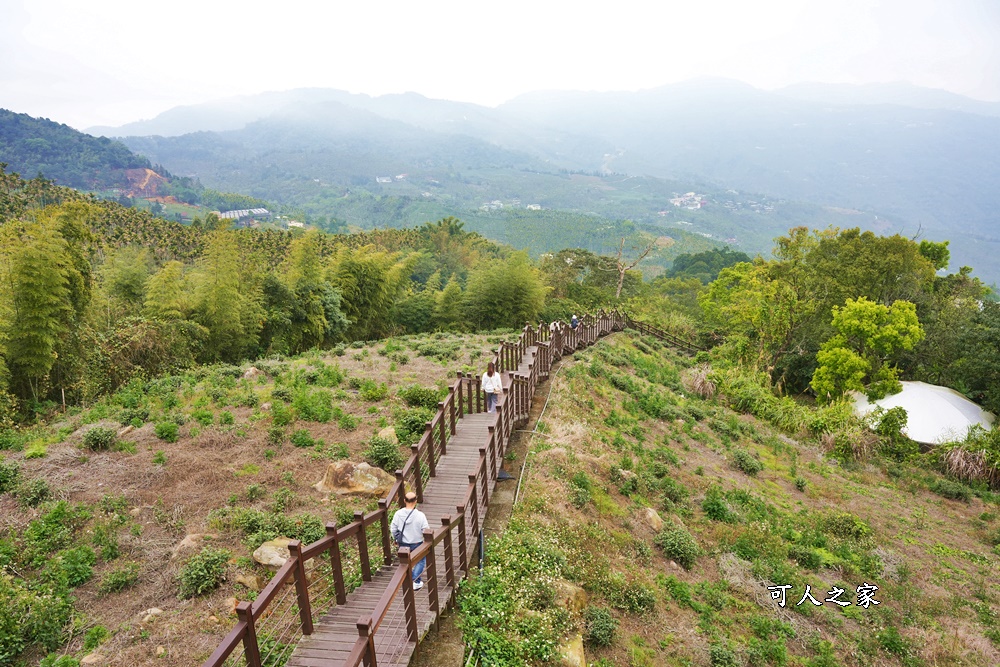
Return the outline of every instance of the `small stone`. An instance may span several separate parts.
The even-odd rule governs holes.
[[[235,583],[240,584],[251,590],[259,592],[265,584],[262,584],[260,579],[257,575],[249,573],[241,573],[235,577]]]
[[[163,613],[163,610],[158,608],[151,608],[142,613],[144,614],[142,621],[143,624],[147,624],[150,623],[156,619],[156,617]]]
[[[81,667],[88,666],[95,666],[105,664],[105,656],[97,652],[94,652],[87,655],[80,660]]]
[[[184,552],[193,551],[199,549],[204,541],[210,540],[219,538],[214,534],[189,534],[183,538],[181,542],[176,545],[172,552],[171,559],[175,559]]]
[[[239,601],[236,597],[231,597],[226,600],[226,607],[229,611],[229,615],[235,615],[238,604],[239,606]]]
[[[213,623],[217,624],[221,621],[216,616],[212,615],[208,617],[208,620]]]
[[[558,580],[554,583],[555,595],[554,604],[558,606],[566,609],[572,613],[577,613],[582,611],[586,607],[588,600],[588,595],[584,589],[568,581]]]
[[[251,380],[256,378],[263,373],[260,370],[253,366],[252,366],[242,375],[242,379],[247,380]]]
[[[265,402],[260,406],[260,410],[263,411],[270,411],[272,406],[273,405],[269,402]]]
[[[166,650],[164,646],[160,645],[162,646],[157,646],[156,651],[156,657],[161,658],[159,657],[163,657],[166,653]]]
[[[130,433],[134,430],[134,426],[128,425],[118,431],[117,435],[119,438],[124,436]]]
[[[669,563],[669,566],[673,569],[678,569],[679,567],[677,563],[675,561],[671,560]]]
[[[134,517],[138,516],[142,513],[143,509],[142,507],[136,507],[129,510],[129,514]]]

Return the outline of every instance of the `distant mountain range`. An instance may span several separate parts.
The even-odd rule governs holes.
[[[798,222],[811,225],[832,221],[818,209],[845,214],[833,223],[952,240],[953,268],[968,263],[990,282],[1000,279],[1000,219],[1000,105],[903,84],[858,86],[803,84],[768,93],[734,81],[706,79],[630,93],[541,92],[524,95],[495,108],[430,99],[414,94],[373,97],[323,89],[304,89],[233,98],[215,103],[175,108],[153,119],[117,128],[91,128],[91,132],[125,137],[122,142],[179,174],[196,175],[209,186],[302,205],[310,213],[341,213],[346,201],[361,194],[401,198],[393,210],[438,208],[462,212],[494,200],[514,199],[549,207],[655,223],[670,193],[699,187],[722,198],[727,189],[813,204]],[[738,237],[747,251],[767,250],[780,225],[797,221],[781,217],[747,222],[743,234],[706,227],[714,237]],[[643,192],[657,193],[637,203],[611,175],[647,177]],[[564,188],[554,181],[568,172],[590,173],[600,180],[585,187]]]

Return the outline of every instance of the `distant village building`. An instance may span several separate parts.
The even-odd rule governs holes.
[[[376,177],[376,182],[381,184],[392,183],[394,179],[390,176],[378,176],[380,177]]]
[[[240,222],[248,220],[270,219],[273,215],[265,208],[246,209],[234,210],[216,213],[220,219],[229,220],[236,222]]]
[[[689,210],[697,210],[708,203],[706,198],[702,195],[697,194],[693,192],[689,192],[682,195],[670,199],[670,203],[677,207],[683,207]]]
[[[287,224],[289,228],[304,228],[305,224],[301,222],[295,221],[289,221]]]
[[[536,210],[540,210],[543,208],[539,205],[535,204],[528,204],[526,207],[527,210],[531,210],[536,211]]]

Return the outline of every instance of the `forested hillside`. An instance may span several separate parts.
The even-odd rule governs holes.
[[[128,187],[129,182],[125,171],[131,169],[147,169],[151,167],[149,160],[134,154],[122,143],[102,137],[94,137],[81,133],[66,125],[0,109],[0,161],[7,163],[9,170],[33,177],[39,173],[61,185],[88,190]]]

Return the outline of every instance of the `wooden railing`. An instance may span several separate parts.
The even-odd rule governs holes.
[[[357,582],[356,565],[362,583],[373,580],[373,552],[382,551],[377,569],[397,563],[385,590],[370,612],[357,620],[357,639],[343,667],[376,666],[375,639],[391,607],[402,592],[407,641],[419,642],[417,606],[411,583],[413,566],[425,558],[429,609],[436,615],[452,604],[458,582],[478,563],[479,553],[474,547],[489,503],[490,492],[514,428],[529,417],[531,398],[538,381],[548,376],[554,361],[582,347],[591,345],[604,335],[638,325],[618,310],[583,316],[575,330],[564,322],[524,327],[517,341],[501,343],[492,359],[497,370],[511,378],[498,402],[496,422],[490,426],[475,468],[469,472],[467,491],[454,513],[440,518],[441,528],[424,531],[424,544],[412,551],[402,547],[394,555],[389,533],[390,503],[400,508],[407,489],[413,489],[423,502],[425,477],[436,477],[436,469],[461,418],[486,411],[480,377],[459,373],[418,442],[411,447],[411,454],[385,498],[379,501],[378,509],[367,514],[356,512],[353,522],[341,527],[328,522],[325,537],[307,546],[293,540],[288,546],[291,555],[253,602],[239,602],[236,608],[238,623],[202,666],[283,664],[301,637],[314,633],[314,622],[332,606],[346,604],[349,586]],[[536,356],[525,372],[518,371],[527,349],[536,346]],[[436,550],[443,544],[444,560],[438,564]]]
[[[671,345],[692,353],[703,350],[704,348],[692,342],[683,339],[677,336],[652,325],[627,317],[627,327],[634,329],[645,335],[650,335],[660,339]]]

